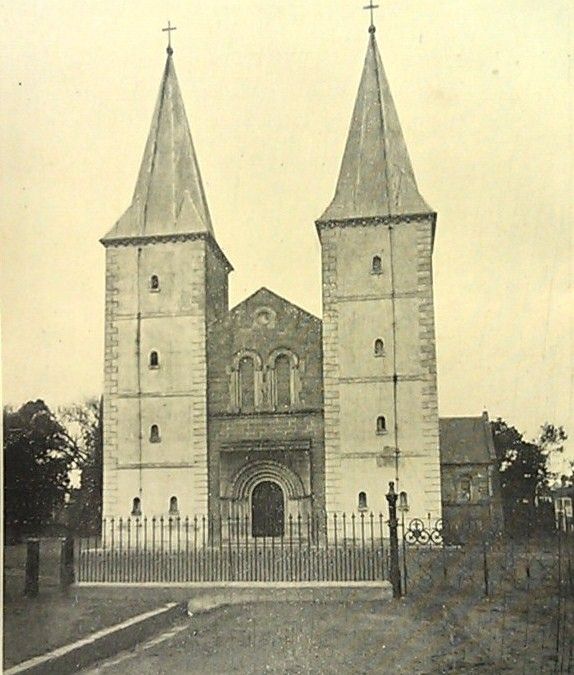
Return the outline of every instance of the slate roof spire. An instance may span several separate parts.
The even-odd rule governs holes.
[[[167,58],[156,104],[131,204],[128,209],[104,238],[104,242],[119,238],[198,233],[207,233],[214,237],[213,228],[183,101],[177,79],[173,61],[173,50],[170,43],[167,49]]]
[[[334,198],[318,222],[434,213],[419,192],[396,110],[382,63],[375,36],[375,27],[371,22],[366,56]]]

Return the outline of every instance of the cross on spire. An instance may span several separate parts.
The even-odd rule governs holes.
[[[375,32],[374,19],[374,10],[380,7],[377,5],[373,4],[373,0],[369,0],[369,5],[363,7],[364,10],[370,10],[370,23],[369,32],[373,33]]]
[[[166,50],[169,55],[173,54],[173,50],[171,44],[171,32],[177,29],[177,27],[172,27],[170,22],[169,19],[167,23],[168,23],[167,27],[163,28],[162,27],[162,32],[168,32],[168,45],[167,50]]]

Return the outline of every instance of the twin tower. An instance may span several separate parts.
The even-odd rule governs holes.
[[[262,481],[274,481],[287,509],[308,508],[315,512],[383,511],[388,482],[394,480],[408,496],[411,517],[440,518],[441,502],[432,262],[436,215],[420,195],[377,46],[373,26],[333,201],[316,223],[322,251],[323,318],[321,322],[282,300],[270,310],[273,294],[266,292],[266,308],[256,310],[251,324],[249,300],[230,311],[228,305],[228,277],[232,267],[216,240],[170,49],[131,205],[102,241],[106,251],[104,445],[104,517],[227,514],[226,488],[219,476],[226,462],[238,467],[237,476],[250,475],[243,497],[249,510],[250,495]],[[265,352],[269,317],[280,322],[283,308],[296,326],[275,339],[294,343],[269,345],[269,353],[288,354],[286,400],[283,408],[261,394],[267,380],[275,383],[279,366],[254,363],[255,375],[242,368],[255,351],[248,343],[235,353],[209,340],[216,325],[240,326],[228,318],[241,314],[241,337]],[[306,384],[314,354],[299,358],[314,347],[298,327],[317,325],[318,377]],[[229,407],[211,409],[212,391],[231,391]],[[242,429],[243,436],[225,445],[225,429]],[[309,388],[304,401],[294,389]],[[245,393],[250,383],[256,382],[255,395]],[[237,401],[242,391],[246,406]]]

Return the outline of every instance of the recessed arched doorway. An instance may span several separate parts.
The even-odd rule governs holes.
[[[251,500],[252,522],[252,536],[257,537],[272,537],[283,536],[285,519],[284,494],[282,488],[277,482],[271,481],[262,481],[257,484],[252,491]]]

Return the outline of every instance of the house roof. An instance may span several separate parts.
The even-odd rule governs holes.
[[[172,51],[168,49],[168,54],[152,121],[139,172],[131,205],[103,239],[104,243],[118,239],[133,237],[206,233],[214,236],[213,228],[183,101],[175,72]]]
[[[494,444],[490,424],[486,411],[481,417],[448,417],[439,419],[440,450],[441,464],[487,464],[495,460]]]
[[[334,198],[318,222],[434,213],[419,192],[394,103],[376,42],[374,28],[371,26],[365,62],[353,113]]]

